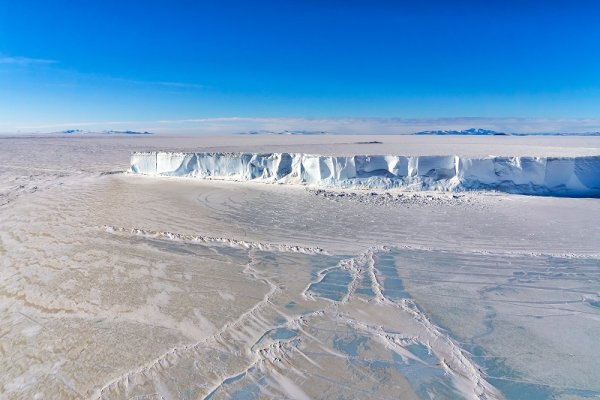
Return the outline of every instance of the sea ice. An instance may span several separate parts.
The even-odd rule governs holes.
[[[403,148],[408,157],[353,157],[361,152],[356,137],[334,137],[325,145],[321,136],[199,138],[84,136],[0,139],[0,397],[15,399],[50,398],[154,399],[291,398],[521,399],[580,399],[598,396],[600,313],[600,200],[593,198],[541,197],[482,192],[448,193],[370,189],[366,191],[321,183],[326,180],[365,179],[395,178],[416,170],[414,178],[443,182],[456,179],[458,164],[471,164],[460,179],[488,182],[497,176],[482,174],[492,167],[516,186],[557,188],[563,182],[594,187],[597,176],[585,173],[596,165],[572,160],[600,155],[593,139],[541,139],[539,146],[528,138],[374,137],[398,155]],[[326,188],[213,180],[156,178],[128,173],[130,152],[145,149],[206,149],[218,154],[240,152],[302,154],[321,148],[328,157],[300,157],[308,180]],[[260,159],[255,170],[235,169],[264,182],[263,173],[285,178],[285,162]],[[229,161],[205,159],[203,169],[230,174]],[[160,162],[166,168],[179,168],[184,162],[174,157]],[[459,158],[435,156],[441,145]],[[494,161],[485,156],[488,149],[505,156]],[[527,176],[518,179],[517,165]],[[367,144],[365,153],[380,144]]]

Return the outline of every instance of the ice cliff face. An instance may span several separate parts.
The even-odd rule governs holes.
[[[448,191],[475,190],[495,190],[509,193],[579,197],[600,197],[600,156],[560,158],[552,157],[503,157],[465,158],[457,156],[370,156],[366,155],[346,156],[326,156],[292,153],[192,153],[149,152],[145,153],[133,153],[131,157],[131,172],[148,175],[175,176],[233,180],[304,184],[325,187],[364,188],[383,188],[404,187],[416,190],[443,190]]]

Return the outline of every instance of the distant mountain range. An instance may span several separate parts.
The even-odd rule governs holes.
[[[460,135],[467,136],[465,135],[478,136],[600,136],[600,132],[583,132],[579,133],[557,132],[548,132],[526,133],[505,133],[487,129],[477,128],[471,128],[464,130],[438,130],[422,131],[414,133],[414,135]]]
[[[68,130],[64,130],[57,133],[66,134],[80,134],[95,135],[93,134],[102,135],[110,135],[114,134],[127,135],[149,135],[153,133],[146,131],[143,132],[126,130],[127,131],[108,130],[110,131],[90,131],[79,129],[70,129]]]
[[[422,131],[414,133],[416,135],[463,135],[486,136],[505,136],[509,135],[509,134],[492,130],[479,128],[472,128],[464,130],[438,130]]]
[[[251,131],[241,132],[238,134],[247,135],[323,135],[332,134],[332,132],[320,131],[316,131],[294,130],[272,131],[266,130],[259,130],[257,131]]]

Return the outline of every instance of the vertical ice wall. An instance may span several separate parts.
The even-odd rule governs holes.
[[[495,190],[513,193],[537,195],[577,196],[600,197],[600,156],[559,158],[555,157],[502,157],[468,158],[456,156],[371,156],[367,155],[345,156],[326,156],[292,153],[190,153],[149,152],[131,154],[131,171],[138,174],[272,182],[306,184],[318,186],[373,188],[407,187],[419,190]]]

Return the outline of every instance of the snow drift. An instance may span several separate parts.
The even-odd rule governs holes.
[[[457,156],[402,156],[384,155],[328,156],[292,153],[192,153],[154,152],[138,152],[131,155],[131,172],[148,175],[174,176],[232,180],[303,184],[322,187],[355,188],[386,188],[403,187],[415,190],[440,190],[451,191],[474,190],[495,190],[509,193],[577,197],[600,197],[600,156],[564,157],[501,157],[469,158]]]

